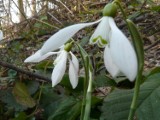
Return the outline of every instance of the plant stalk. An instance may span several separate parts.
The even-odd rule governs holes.
[[[133,120],[137,106],[137,101],[139,96],[140,86],[141,81],[142,77],[142,75],[140,71],[139,73],[136,80],[135,85],[133,97],[132,102],[130,108],[129,117],[128,115],[128,120]]]
[[[89,120],[90,118],[91,102],[92,92],[92,73],[90,69],[89,71],[89,82],[87,91],[86,96],[86,100],[85,104],[86,102],[85,107],[85,111],[83,120]]]

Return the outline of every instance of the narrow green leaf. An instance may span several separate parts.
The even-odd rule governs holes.
[[[127,20],[127,24],[132,38],[135,49],[137,54],[138,62],[138,70],[139,72],[142,71],[144,63],[144,52],[143,45],[143,41],[139,32],[136,26],[131,20],[127,19],[126,22]]]

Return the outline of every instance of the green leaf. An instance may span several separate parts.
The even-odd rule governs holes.
[[[147,76],[154,75],[152,74],[160,73],[160,67],[157,67],[153,68],[153,69],[149,71]]]
[[[136,113],[139,120],[158,120],[160,117],[160,73],[156,74],[155,74],[147,78],[146,82],[143,84],[140,94],[139,103],[138,108]]]
[[[78,44],[75,44],[78,46],[81,56],[82,57],[85,68],[87,69],[87,67],[89,63],[89,59],[88,55],[84,49]]]
[[[46,118],[47,118],[53,114],[59,106],[60,102],[61,103],[65,96],[63,95],[58,95],[55,91],[54,93],[54,88],[52,88],[51,84],[47,85],[49,84],[42,86],[42,93],[40,101],[40,107],[44,109],[43,115],[45,119]]]
[[[131,15],[127,17],[132,20],[136,18],[142,14],[144,14],[140,11],[138,11],[134,13]]]
[[[61,103],[57,109],[53,114],[53,115],[49,117],[49,120],[75,120],[80,113],[81,107],[81,102],[76,100],[76,99],[72,97],[69,97],[67,98]]]
[[[27,81],[26,85],[29,93],[31,96],[33,94],[38,90],[39,86],[39,82],[35,81]]]
[[[16,101],[12,93],[11,89],[6,89],[8,90],[0,90],[0,99],[2,102],[7,104],[6,107],[9,108],[14,108],[16,112],[17,111],[22,111],[27,109],[27,107],[20,104],[16,102]]]
[[[104,75],[99,75],[95,77],[95,81],[92,81],[96,83],[94,85],[97,87],[112,86],[116,86],[116,82],[113,80],[109,78]]]
[[[13,89],[13,92],[12,92],[17,102],[27,107],[31,108],[35,106],[35,101],[34,100],[30,95],[27,88],[24,83],[20,82],[16,82],[16,83]]]
[[[128,114],[129,114],[129,110],[132,98],[133,92],[132,90],[121,90],[117,89],[115,90],[109,95],[104,99],[104,102],[102,108],[102,112],[101,119],[99,120],[127,120]]]
[[[160,104],[160,73],[159,73],[148,77],[147,79],[141,87],[139,96],[136,114],[136,116],[138,119],[139,120],[158,120],[160,117],[160,110],[159,112]],[[102,111],[101,120],[127,120],[128,114],[129,114],[129,110],[133,94],[133,90],[121,90],[117,89],[114,91],[109,95],[105,98],[102,108]]]
[[[62,82],[61,80],[60,85],[64,86],[65,88],[66,89],[70,91],[71,92],[77,93],[78,91],[78,93],[83,91],[84,78],[83,77],[79,77],[78,84],[76,88],[74,90],[72,87],[69,79],[69,75],[67,74],[66,73],[63,77]]]

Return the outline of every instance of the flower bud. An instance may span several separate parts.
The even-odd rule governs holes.
[[[114,3],[110,3],[106,5],[103,10],[103,16],[106,16],[115,17],[117,12],[117,7]]]

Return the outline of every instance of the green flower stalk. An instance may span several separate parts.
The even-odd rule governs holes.
[[[137,102],[139,94],[140,86],[142,79],[142,75],[144,63],[144,55],[143,44],[142,39],[140,35],[140,34],[135,25],[131,20],[127,19],[126,22],[127,20],[127,24],[132,38],[135,49],[137,54],[138,62],[138,74],[136,80],[134,91],[134,93],[131,106],[130,108],[130,112],[129,115],[128,120],[133,120],[137,106]]]

